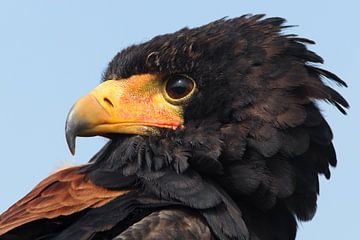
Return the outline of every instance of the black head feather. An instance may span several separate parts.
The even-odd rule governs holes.
[[[185,128],[174,131],[164,130],[161,135],[148,137],[135,136],[125,139],[115,138],[92,160],[93,164],[86,169],[96,184],[116,188],[114,183],[109,184],[100,177],[102,170],[118,172],[126,176],[135,176],[143,186],[152,186],[153,192],[163,197],[177,200],[199,209],[195,203],[208,207],[218,204],[220,194],[201,195],[212,189],[207,187],[191,193],[182,190],[181,176],[189,177],[186,188],[205,186],[210,182],[215,182],[229,194],[243,213],[243,218],[251,235],[264,239],[293,239],[296,231],[295,217],[301,220],[310,220],[315,213],[318,190],[318,173],[330,177],[329,165],[335,166],[336,162],[331,130],[314,101],[323,100],[335,105],[342,113],[349,105],[342,96],[323,82],[323,78],[331,79],[341,85],[347,86],[338,76],[315,65],[324,62],[322,58],[308,49],[305,44],[314,44],[311,40],[281,33],[285,20],[281,18],[263,19],[263,15],[247,16],[231,19],[222,19],[194,29],[185,28],[174,33],[158,36],[143,44],[132,46],[115,55],[104,74],[104,79],[119,79],[142,73],[160,73],[165,75],[186,74],[196,81],[198,91],[185,108]],[[179,177],[179,182],[167,185],[169,171]],[[179,191],[172,192],[179,186]]]

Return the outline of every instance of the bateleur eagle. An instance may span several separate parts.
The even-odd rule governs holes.
[[[297,221],[308,221],[315,215],[320,175],[330,178],[329,166],[335,166],[337,161],[332,139],[332,131],[319,110],[316,101],[323,100],[333,104],[344,114],[348,104],[342,96],[323,82],[326,78],[346,87],[346,83],[334,74],[317,66],[324,60],[305,46],[315,42],[281,31],[286,27],[282,18],[266,18],[262,15],[247,16],[231,19],[222,19],[197,28],[184,28],[174,33],[158,36],[145,43],[131,46],[117,54],[109,64],[103,76],[103,82],[90,93],[75,103],[68,116],[66,124],[66,137],[71,153],[75,152],[75,138],[99,135],[109,137],[109,141],[87,164],[59,170],[38,184],[31,192],[0,216],[0,239],[62,240],[67,239],[197,239],[287,240],[296,238]]]

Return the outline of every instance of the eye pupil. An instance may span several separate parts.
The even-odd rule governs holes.
[[[185,93],[187,91],[188,87],[184,84],[183,80],[179,80],[175,82],[172,86],[171,90],[176,94],[181,95]]]
[[[166,87],[166,91],[169,96],[170,97],[174,99],[180,99],[186,96],[191,92],[194,87],[194,84],[192,80],[184,77],[182,76],[178,76],[180,77],[175,77],[168,80]]]

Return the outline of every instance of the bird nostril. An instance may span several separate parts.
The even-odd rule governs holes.
[[[108,98],[104,97],[103,101],[108,105],[111,107],[114,107],[113,103],[112,103]]]

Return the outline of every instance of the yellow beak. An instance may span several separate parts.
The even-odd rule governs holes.
[[[67,117],[65,130],[67,143],[72,154],[75,154],[75,140],[77,136],[93,136],[97,135],[106,136],[112,134],[131,134],[148,135],[157,134],[160,128],[166,128],[175,129],[183,126],[183,113],[181,107],[168,102],[164,96],[164,83],[160,75],[152,74],[142,74],[133,76],[127,79],[115,80],[108,80],[96,87],[92,92],[78,100],[71,109]]]

